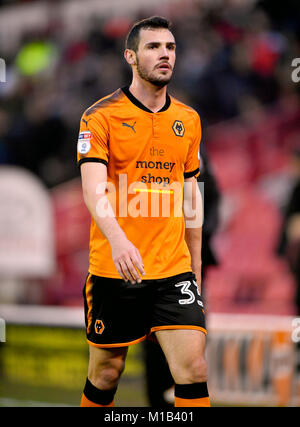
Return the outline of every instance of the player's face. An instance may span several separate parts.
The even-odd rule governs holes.
[[[175,52],[176,46],[174,37],[168,29],[147,30],[143,29],[140,32],[140,36],[138,50],[136,54],[136,69],[138,74],[142,79],[147,81],[158,87],[162,87],[169,83],[172,76],[175,63],[176,56]]]

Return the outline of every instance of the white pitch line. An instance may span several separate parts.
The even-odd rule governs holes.
[[[54,403],[39,401],[27,400],[11,398],[0,398],[0,407],[72,407],[75,405],[71,405]]]

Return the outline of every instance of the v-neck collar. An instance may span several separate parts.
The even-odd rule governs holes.
[[[148,108],[143,104],[130,92],[129,87],[130,86],[124,86],[126,87],[122,87],[121,89],[123,92],[131,102],[139,108],[149,113],[156,114]],[[170,97],[167,92],[166,97],[166,101],[164,106],[157,113],[165,111],[170,107],[171,101]]]

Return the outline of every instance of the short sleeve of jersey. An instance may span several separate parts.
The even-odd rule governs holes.
[[[103,116],[99,114],[89,116],[84,113],[81,119],[77,147],[77,158],[78,166],[85,162],[99,162],[108,165],[109,153],[108,143],[109,139],[109,132],[106,120]]]
[[[199,161],[200,156],[199,152],[202,132],[201,131],[201,125],[200,118],[197,113],[194,126],[194,137],[190,145],[185,164],[184,169],[184,178],[189,178],[193,176],[197,177],[200,173],[199,166]]]

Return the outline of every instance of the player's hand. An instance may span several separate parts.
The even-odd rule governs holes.
[[[195,276],[197,277],[196,281],[198,288],[198,290],[201,296],[202,287],[201,284],[202,284],[201,281],[201,275],[200,277],[198,276],[199,277]]]
[[[201,269],[197,269],[197,271],[195,273],[196,281],[198,288],[199,293],[201,296],[201,288],[202,282],[201,267],[199,268]]]
[[[111,243],[112,255],[113,261],[116,267],[118,272],[123,279],[127,282],[129,280],[133,284],[142,282],[141,276],[145,274],[143,262],[140,254],[137,248],[126,238],[121,238],[117,243]]]

